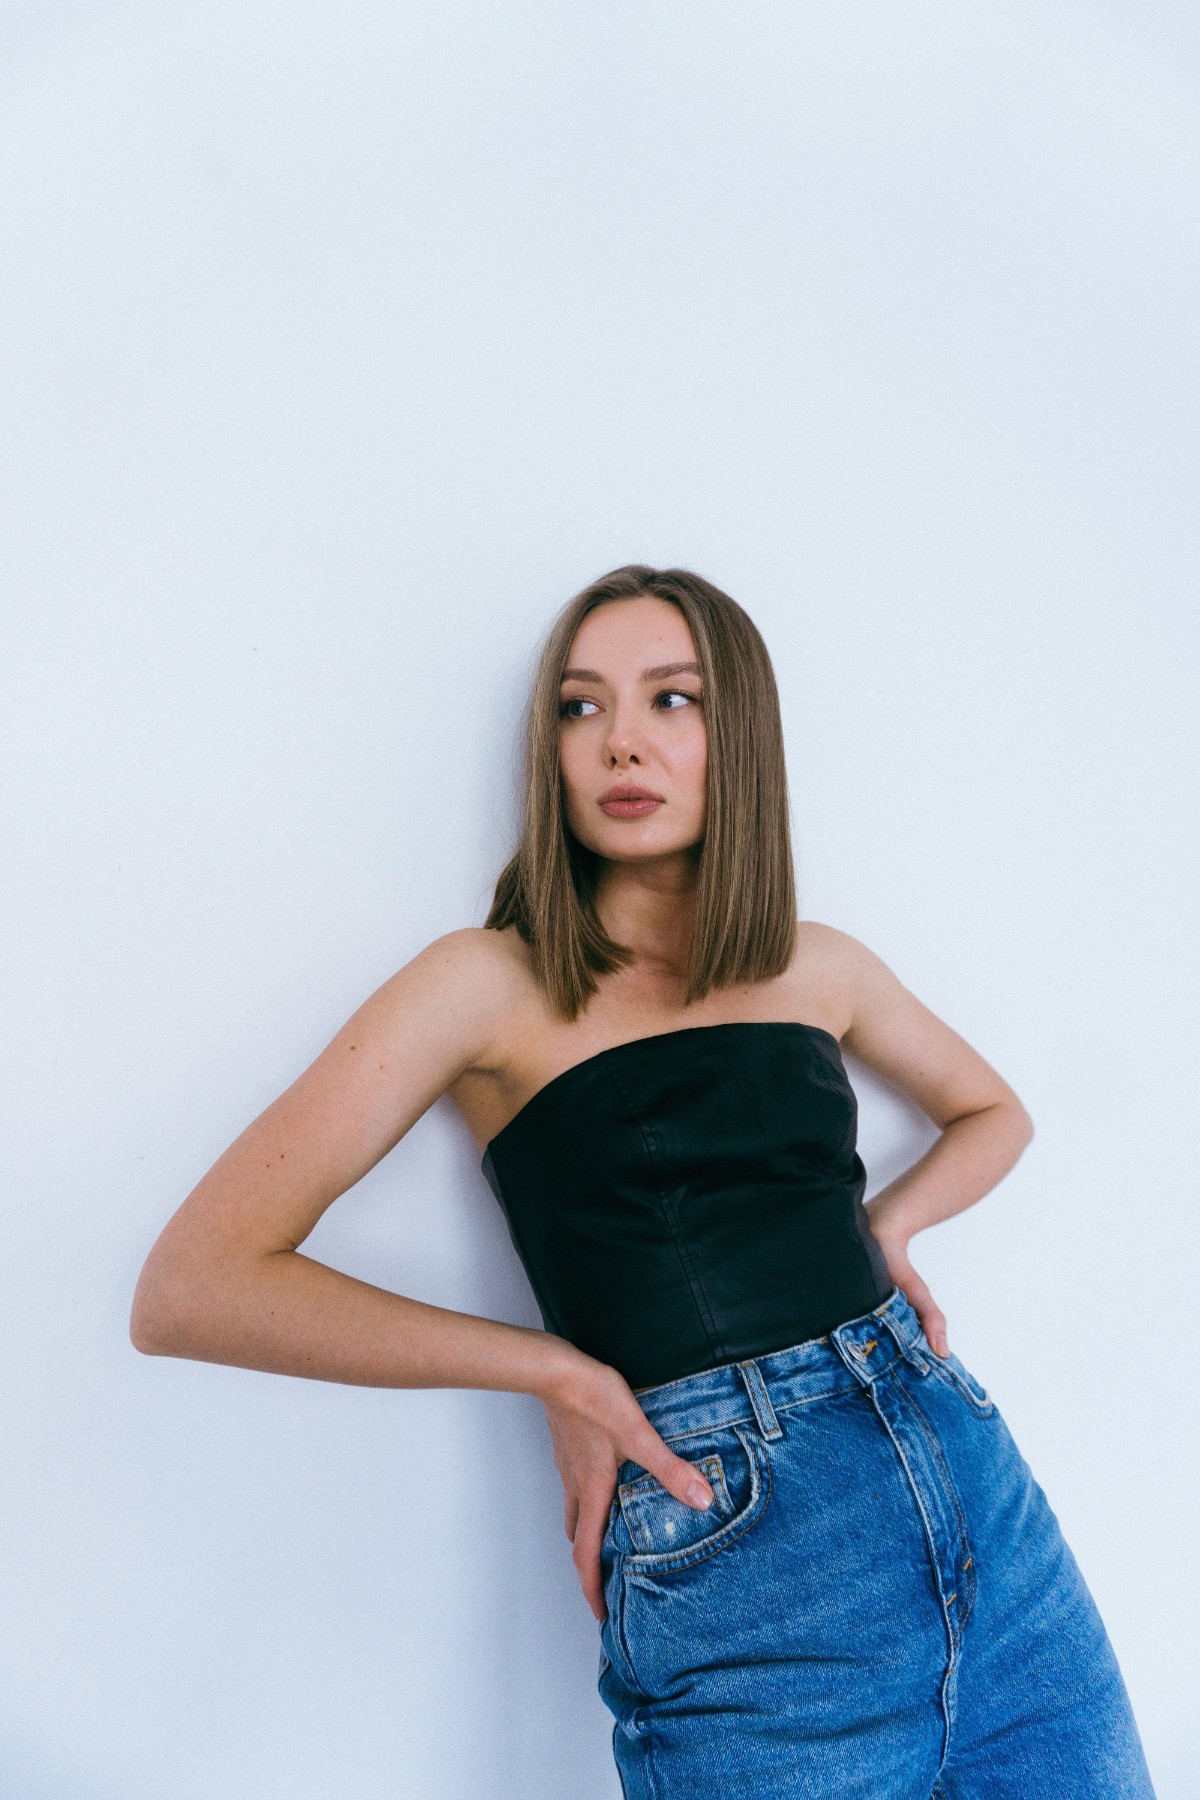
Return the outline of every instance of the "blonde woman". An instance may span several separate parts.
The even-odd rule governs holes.
[[[695,573],[630,565],[601,578],[566,604],[545,639],[527,720],[524,828],[484,926],[439,937],[371,996],[302,1076],[244,1131],[185,1200],[151,1251],[135,1295],[131,1337],[142,1350],[375,1387],[489,1387],[537,1395],[549,1421],[575,1569],[599,1624],[599,1681],[626,1800],[765,1800],[774,1796],[877,1800],[1146,1800],[1153,1793],[1124,1684],[1101,1619],[1052,1512],[987,1391],[948,1348],[946,1321],[908,1256],[913,1235],[974,1204],[1008,1173],[1032,1136],[1031,1120],[1009,1084],[860,942],[829,925],[797,920],[784,753],[774,673],[759,631],[732,598]],[[327,1269],[299,1251],[323,1211],[382,1158],[443,1092],[461,1109],[536,1295],[546,1328],[536,1331],[426,1304]],[[928,1152],[867,1205],[843,1047],[908,1092],[941,1130]]]

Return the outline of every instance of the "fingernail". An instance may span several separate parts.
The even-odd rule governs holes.
[[[712,1505],[713,1496],[710,1490],[698,1480],[693,1480],[689,1485],[686,1491],[685,1497],[688,1502],[699,1509],[707,1508]]]

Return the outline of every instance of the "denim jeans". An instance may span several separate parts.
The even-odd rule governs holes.
[[[708,1511],[687,1507],[633,1461],[622,1464],[601,1554],[608,1613],[600,1628],[600,1696],[614,1717],[613,1750],[626,1800],[1041,1800],[1153,1800],[1152,1786],[1122,1676],[1099,1613],[1050,1507],[992,1399],[957,1357],[935,1355],[906,1297],[895,1287],[880,1306],[815,1340],[639,1391],[645,1415],[675,1451],[701,1467],[717,1498]]]

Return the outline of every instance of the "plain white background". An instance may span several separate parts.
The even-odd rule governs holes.
[[[1110,1626],[1163,1800],[1196,1795],[1195,947],[1196,431],[1200,20],[1194,7],[1147,4],[550,4],[38,4],[8,8],[2,82],[5,561],[5,1088],[0,1703],[0,1788],[21,1800],[616,1800],[595,1624],[576,1583],[542,1408],[524,1395],[358,1390],[137,1355],[125,1336],[133,1281],[159,1227],[231,1138],[303,1068],[369,992],[442,930],[480,923],[516,830],[516,738],[536,648],[556,608],[589,579],[631,558],[697,568],[748,608],[772,649],[785,713],[802,912],[856,934],[1014,1083],[1038,1129],[1017,1169],[975,1209],[915,1242],[960,1354],[991,1388],[1058,1513]],[[308,1252],[422,1299],[535,1325],[537,1313],[463,1124],[444,1099],[319,1226]],[[853,1063],[871,1193],[923,1150],[933,1127]]]

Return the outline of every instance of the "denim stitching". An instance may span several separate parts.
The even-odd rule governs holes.
[[[750,1461],[753,1491],[744,1511],[691,1549],[678,1552],[640,1553],[622,1553],[622,1575],[671,1571],[694,1565],[726,1549],[758,1521],[765,1510],[772,1493],[771,1463],[766,1449],[754,1435],[737,1431]]]
[[[660,1433],[664,1441],[670,1445],[695,1436],[701,1436],[741,1424],[750,1424],[754,1422],[753,1413],[727,1417],[723,1416],[717,1421],[704,1425],[690,1427],[682,1432]]]
[[[618,1491],[621,1496],[635,1498],[644,1490],[663,1485],[656,1476],[649,1472],[619,1485]],[[717,1468],[716,1481],[724,1488],[723,1470],[719,1453],[714,1451],[699,1459],[698,1466],[707,1472],[710,1465],[715,1463]]]
[[[838,1387],[826,1390],[814,1395],[803,1396],[790,1402],[775,1407],[777,1415],[826,1400],[839,1397],[846,1394],[858,1391],[860,1384],[854,1379]]]
[[[897,1346],[898,1354],[923,1376],[927,1371],[927,1365],[933,1353],[930,1345],[930,1357],[926,1356],[921,1347],[922,1329],[918,1323],[915,1332],[910,1332],[902,1316],[886,1317],[887,1312],[893,1302],[889,1301],[880,1311],[882,1321],[889,1335]]]
[[[913,1395],[903,1389],[903,1398],[917,1416],[920,1426],[930,1445],[931,1450],[942,1472],[946,1488],[958,1521],[960,1544],[964,1554],[964,1570],[969,1567],[973,1570],[973,1548],[967,1535],[966,1524],[956,1486],[953,1481],[934,1427]],[[961,1626],[965,1623],[966,1611],[955,1623],[961,1640]],[[973,1573],[967,1579],[971,1589],[970,1601],[974,1596]]]
[[[614,1644],[619,1651],[624,1663],[630,1689],[635,1694],[646,1691],[633,1659],[626,1631],[626,1593],[623,1573],[619,1572],[614,1594],[615,1622],[610,1619]],[[641,1729],[636,1706],[629,1723],[631,1730],[636,1737]],[[619,1562],[622,1553],[617,1551],[616,1555]]]
[[[838,1386],[822,1390],[816,1394],[803,1395],[791,1401],[782,1403],[773,1399],[773,1407],[778,1417],[797,1408],[804,1407],[856,1391],[860,1385],[855,1379]],[[659,1432],[668,1444],[735,1424],[756,1422],[753,1414],[742,1413],[728,1417],[723,1415],[717,1420],[705,1425],[689,1427],[685,1430],[672,1432]],[[889,1372],[901,1359],[898,1354],[889,1364],[877,1371],[877,1378]]]
[[[958,1519],[960,1542],[963,1554],[963,1577],[969,1589],[966,1606],[955,1623],[960,1644],[964,1627],[975,1597],[975,1584],[973,1550],[967,1531],[965,1519],[957,1490],[952,1478],[933,1425],[912,1394],[899,1383],[905,1401],[917,1416],[943,1474],[945,1485]]]
[[[941,1579],[937,1563],[936,1538],[926,1505],[905,1450],[875,1391],[874,1383],[868,1383],[863,1390],[868,1397],[894,1448],[907,1477],[909,1488],[925,1529],[935,1585],[944,1622],[951,1637],[950,1664],[954,1655],[954,1623],[946,1615],[945,1608],[941,1601]],[[943,1682],[942,1703],[945,1727],[942,1755],[939,1761],[939,1772],[947,1757],[953,1720],[953,1705],[947,1703]]]
[[[965,1399],[977,1416],[988,1417],[995,1409],[995,1403],[991,1394],[984,1390],[987,1395],[986,1402],[982,1401],[973,1392],[951,1364],[942,1359],[931,1359],[932,1365],[948,1384],[953,1391]]]
[[[731,1517],[733,1512],[733,1503],[725,1479],[723,1467],[719,1454],[713,1453],[711,1458],[702,1459],[701,1466],[705,1469],[714,1490],[719,1496]],[[709,1471],[712,1464],[715,1464],[716,1472],[715,1478]]]
[[[754,1359],[746,1359],[737,1364],[739,1372],[748,1390],[757,1426],[765,1439],[773,1440],[783,1436],[783,1428],[779,1426],[771,1396],[766,1383]]]
[[[623,1484],[618,1491],[626,1524],[639,1554],[655,1554],[647,1545],[645,1529],[638,1504],[639,1496],[663,1488],[657,1477],[648,1474],[632,1482]],[[698,1460],[698,1465],[715,1493],[724,1504],[724,1516],[727,1520],[732,1512],[732,1503],[726,1483],[720,1455],[715,1452]]]

